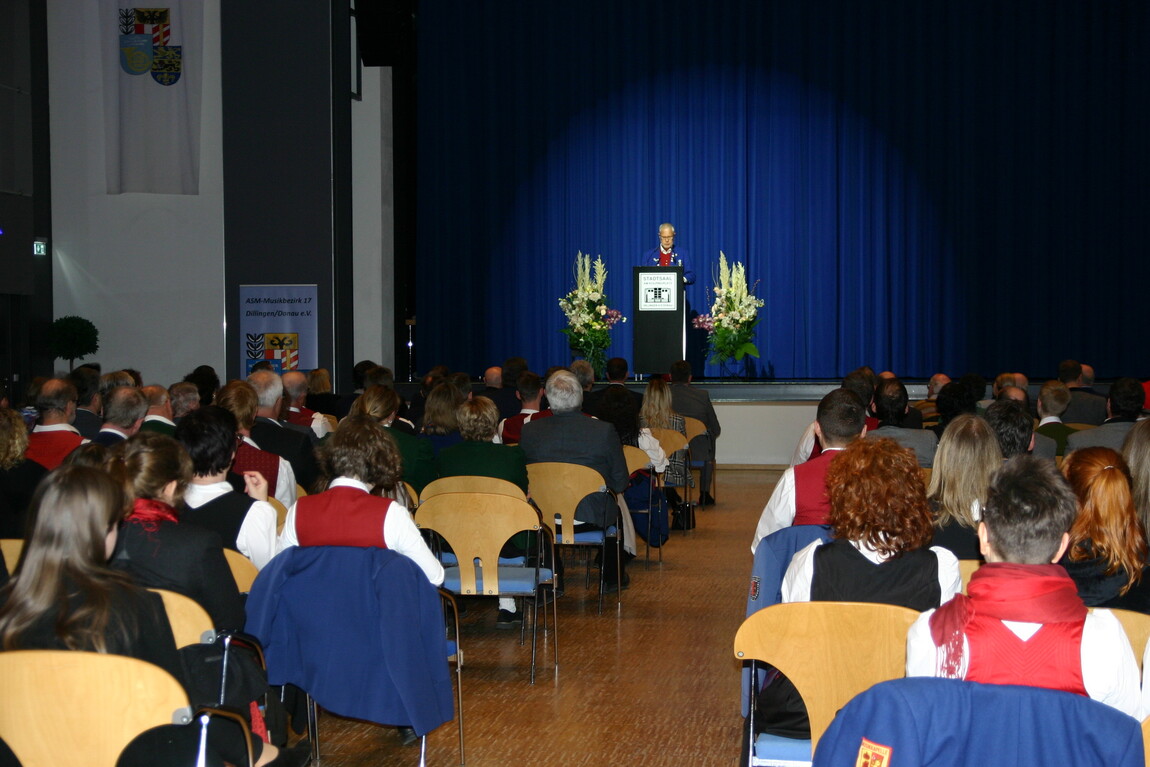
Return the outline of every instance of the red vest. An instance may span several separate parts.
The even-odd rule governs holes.
[[[300,497],[297,501],[295,524],[298,543],[302,546],[342,546],[387,548],[384,538],[384,522],[392,501],[352,487],[336,487],[319,494]]]
[[[1024,685],[1065,691],[1086,696],[1081,664],[1081,646],[1084,620],[1044,624],[1028,641],[1024,641],[1013,633],[1001,620],[976,614],[966,625],[965,634],[970,649],[966,680],[983,683]]]
[[[795,492],[795,513],[794,525],[829,525],[830,504],[825,485],[825,476],[830,463],[841,451],[833,450],[827,452],[823,452],[805,462],[794,467]]]
[[[312,419],[316,411],[304,407],[297,409],[289,409],[287,421],[293,424],[310,428],[312,425]]]
[[[522,429],[524,424],[533,420],[554,415],[550,409],[546,409],[532,414],[519,413],[504,420],[501,435],[502,442],[505,444],[516,444],[520,441]]]
[[[262,474],[268,484],[269,494],[274,496],[277,486],[280,459],[278,455],[253,447],[246,442],[241,442],[238,446],[232,467],[233,472],[241,475],[245,471],[256,471]]]
[[[63,430],[59,431],[37,432],[30,433],[25,457],[51,470],[59,466],[67,456],[71,452],[82,443],[83,439],[79,434],[71,431]]]

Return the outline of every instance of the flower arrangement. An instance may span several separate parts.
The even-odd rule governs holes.
[[[714,287],[715,298],[710,314],[699,315],[692,322],[694,327],[705,330],[708,334],[708,341],[712,354],[709,362],[721,364],[733,359],[741,362],[746,355],[760,357],[757,348],[751,340],[758,320],[758,309],[764,305],[764,301],[755,297],[748,288],[744,265],[738,262],[729,265],[725,255],[720,251],[718,285]]]
[[[600,256],[592,262],[590,256],[578,252],[574,265],[575,289],[559,300],[559,305],[567,318],[568,326],[561,330],[568,338],[571,350],[583,356],[593,367],[598,377],[603,375],[606,361],[605,350],[610,344],[609,330],[616,324],[627,320],[619,310],[608,308],[604,291],[607,271]]]

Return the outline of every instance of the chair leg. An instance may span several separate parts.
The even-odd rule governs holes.
[[[536,669],[536,658],[538,629],[539,595],[539,586],[536,585],[533,602],[532,629],[531,661],[530,672],[530,684],[535,685]],[[524,612],[526,607],[526,600],[524,600]]]
[[[311,764],[317,767],[321,764],[320,757],[320,747],[318,731],[318,706],[309,693],[306,696],[306,700],[308,720],[308,734],[311,744]]]

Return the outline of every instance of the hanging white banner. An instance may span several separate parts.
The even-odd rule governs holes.
[[[135,192],[167,194],[198,194],[202,79],[203,11],[202,0],[161,0],[163,7],[125,7],[125,0],[101,0],[97,31],[103,66],[106,184],[108,194]]]
[[[239,285],[240,309],[239,313],[241,372],[246,377],[256,363],[267,360],[277,372],[292,370],[310,371],[318,366],[318,348],[317,285]]]

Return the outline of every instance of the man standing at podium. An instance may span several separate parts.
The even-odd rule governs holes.
[[[645,253],[639,266],[682,266],[684,282],[688,286],[696,281],[694,271],[690,268],[687,252],[674,246],[676,233],[674,226],[669,223],[662,223],[658,230],[660,245],[649,250]]]

